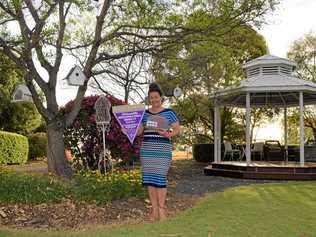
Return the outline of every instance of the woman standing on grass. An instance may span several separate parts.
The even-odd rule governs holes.
[[[144,133],[144,139],[141,148],[140,155],[142,170],[142,181],[143,185],[148,187],[149,198],[152,206],[150,217],[151,220],[164,220],[166,217],[166,208],[165,204],[167,192],[167,176],[172,158],[172,147],[171,138],[179,134],[180,132],[180,128],[179,121],[175,112],[171,109],[162,107],[162,92],[160,88],[155,82],[149,85],[148,98],[150,107],[145,113],[138,131],[138,135]],[[162,117],[166,121],[170,127],[170,129],[156,129],[148,125],[148,120],[152,115]]]

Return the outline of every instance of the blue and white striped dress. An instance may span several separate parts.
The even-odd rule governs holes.
[[[142,168],[142,182],[144,186],[152,186],[160,188],[165,188],[167,184],[167,174],[171,163],[172,157],[172,145],[171,140],[162,136],[154,130],[150,130],[145,128],[144,132],[144,139],[141,148],[140,152],[140,156]],[[158,115],[166,119],[170,125],[178,121],[176,113],[171,109],[165,109],[157,113],[152,113],[148,110],[146,110],[144,115],[142,121],[143,126],[145,127],[149,115]]]

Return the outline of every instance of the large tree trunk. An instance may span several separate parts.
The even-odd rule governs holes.
[[[65,152],[65,147],[63,137],[63,129],[64,131],[61,121],[56,121],[58,122],[53,122],[49,123],[47,127],[48,145],[47,153],[48,167],[48,171],[67,179],[71,179],[73,175],[73,171],[66,159]]]

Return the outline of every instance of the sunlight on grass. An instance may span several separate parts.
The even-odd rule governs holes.
[[[248,237],[312,237],[316,236],[316,182],[288,182],[290,183],[254,185],[229,189],[224,192],[212,193],[208,195],[194,208],[187,211],[178,217],[161,223],[137,225],[133,225],[108,229],[101,229],[94,231],[72,232],[55,232],[45,233],[45,236],[51,237],[56,236],[93,237],[114,237],[135,236],[139,237],[146,236],[155,237],[170,236],[174,237],[178,236],[185,237],[199,236],[212,237]],[[18,236],[35,237],[44,235],[40,232],[14,231],[9,230],[6,234],[0,232],[0,236]]]

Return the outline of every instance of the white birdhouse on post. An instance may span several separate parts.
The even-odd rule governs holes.
[[[86,79],[86,77],[82,70],[81,69],[78,65],[75,65],[70,71],[65,79],[66,79],[69,85],[74,86],[79,86],[83,85]]]
[[[17,86],[13,93],[12,98],[12,102],[31,102],[32,100],[32,96],[30,91],[26,85],[21,85]]]

